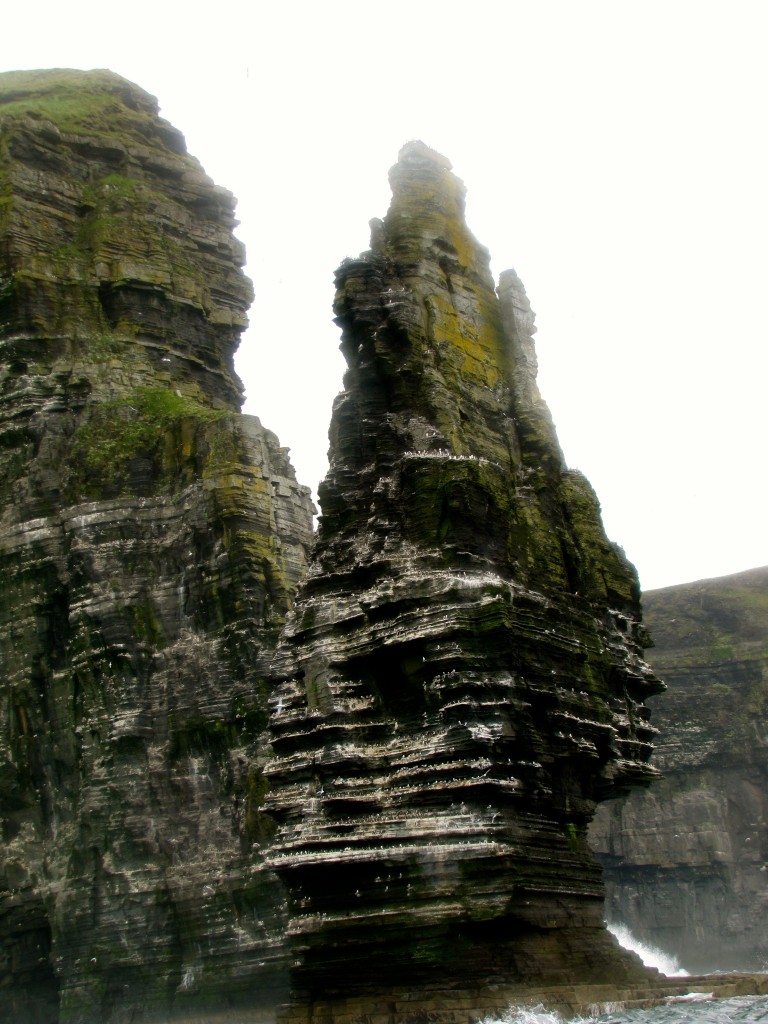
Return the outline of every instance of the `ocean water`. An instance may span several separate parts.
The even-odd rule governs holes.
[[[570,1021],[541,1007],[522,1008],[513,1007],[499,1020],[487,1020],[481,1024],[734,1024],[738,1022],[768,1022],[768,996],[743,996],[720,1000],[713,999],[711,993],[692,991],[660,1005],[651,1008],[623,1010],[605,1007],[606,1012],[593,1016],[576,1018]],[[674,958],[655,948],[640,943],[623,925],[608,925],[609,929],[623,947],[636,952],[647,966],[654,967],[668,977],[687,977]]]
[[[558,1014],[546,1011],[541,1006],[527,1009],[513,1008],[498,1021],[487,1021],[482,1024],[735,1024],[739,1022],[768,1022],[768,996],[745,996],[722,1000],[707,998],[707,993],[691,993],[685,1000],[644,1009],[617,1010],[596,1016],[580,1017],[568,1023]]]

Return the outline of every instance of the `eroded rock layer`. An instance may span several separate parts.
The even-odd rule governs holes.
[[[208,179],[177,131],[158,117],[155,100],[110,72],[25,72],[0,76],[0,512],[0,816],[0,1018],[11,1021],[167,1020],[211,1004],[274,1002],[283,969],[283,899],[278,881],[261,868],[263,778],[266,669],[311,541],[311,503],[273,434],[239,412],[242,388],[232,366],[251,293],[233,227],[233,197]]]
[[[290,933],[300,965],[294,976],[295,992],[315,998],[401,986],[457,987],[625,979],[642,970],[604,931],[600,873],[586,845],[586,830],[598,800],[648,780],[652,733],[643,700],[661,686],[643,660],[638,587],[634,571],[603,533],[597,501],[585,478],[565,467],[549,414],[537,391],[532,312],[517,274],[506,272],[496,295],[485,252],[464,225],[464,190],[445,159],[420,143],[406,145],[390,174],[393,201],[385,220],[372,222],[372,249],[338,269],[335,307],[348,369],[331,421],[331,469],[321,489],[322,514],[316,549],[278,652],[270,731],[275,756],[265,769],[271,788],[265,809],[280,824],[269,862],[289,889],[292,905]]]
[[[655,642],[651,661],[670,688],[653,712],[660,730],[655,760],[664,777],[647,793],[636,793],[601,807],[590,837],[606,869],[607,911],[614,921],[625,923],[642,941],[676,956],[685,970],[765,970],[768,965],[768,775],[766,717],[768,710],[768,569],[762,568],[731,576],[652,591],[644,595],[647,621]]]

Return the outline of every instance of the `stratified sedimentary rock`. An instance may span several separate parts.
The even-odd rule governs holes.
[[[654,703],[654,721],[661,727],[655,759],[664,776],[648,793],[636,793],[601,807],[590,836],[606,870],[607,912],[613,920],[627,924],[642,941],[674,954],[688,971],[740,969],[765,970],[768,965],[768,772],[766,715],[768,711],[768,567],[726,577],[651,591],[644,595],[646,619],[655,642],[651,663],[670,686],[663,699]]]
[[[274,757],[264,770],[270,784],[265,817],[280,824],[268,861],[286,885],[291,899],[290,935],[299,964],[293,978],[296,999],[408,990],[409,999],[446,1007],[439,992],[452,988],[451,1007],[478,1006],[457,993],[500,985],[626,980],[643,974],[639,962],[622,953],[604,928],[600,873],[585,840],[597,801],[650,779],[651,728],[643,700],[661,686],[643,660],[638,586],[634,570],[604,535],[597,501],[585,478],[565,467],[551,420],[536,387],[532,312],[516,273],[503,274],[497,296],[485,251],[464,225],[464,190],[446,159],[419,143],[410,143],[390,173],[393,201],[385,220],[372,222],[372,249],[338,269],[335,309],[348,370],[333,412],[329,473],[320,491],[322,509],[317,546],[277,654],[271,723]]]
[[[261,868],[263,778],[266,669],[311,541],[311,503],[274,436],[239,411],[242,389],[232,364],[251,294],[240,243],[233,237],[233,197],[208,179],[176,130],[158,117],[155,99],[110,72],[25,72],[0,75],[0,568],[3,584],[0,599],[0,1019],[17,1022],[167,1020],[212,1005],[275,1003],[283,972],[284,901],[277,880]]]

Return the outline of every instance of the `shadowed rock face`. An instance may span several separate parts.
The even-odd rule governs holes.
[[[649,780],[650,728],[644,698],[661,687],[641,657],[643,641],[635,572],[603,533],[597,500],[583,477],[566,469],[547,410],[536,389],[532,313],[516,273],[503,275],[497,296],[488,268],[488,254],[469,233],[463,218],[464,190],[445,159],[420,143],[410,143],[390,173],[394,199],[385,220],[372,222],[372,249],[338,268],[335,308],[348,368],[331,420],[331,468],[321,490],[322,514],[316,548],[277,653],[266,810],[280,824],[269,859],[291,896],[290,936],[301,964],[294,977],[296,992],[316,997],[402,985],[459,986],[627,978],[640,969],[604,931],[600,872],[586,845],[586,830],[598,800]]]
[[[654,761],[664,774],[652,790],[604,805],[595,820],[590,838],[606,870],[607,912],[613,920],[625,922],[641,940],[675,955],[687,971],[742,969],[765,970],[768,963],[768,779],[766,720],[768,705],[768,569],[764,569],[652,591],[643,596],[647,621],[655,642],[651,660],[670,688],[654,709],[654,720],[661,728]]]
[[[233,198],[208,179],[176,130],[158,117],[155,99],[108,72],[24,72],[0,76],[0,614],[0,965],[0,1018],[11,1021],[165,1020],[211,1004],[273,1002],[283,967],[284,902],[278,880],[262,871],[263,730],[266,723],[266,671],[311,539],[311,506],[275,436],[239,412],[242,389],[232,364],[251,294],[240,243],[233,237]]]

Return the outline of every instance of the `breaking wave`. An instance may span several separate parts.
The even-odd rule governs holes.
[[[622,947],[637,954],[646,966],[655,968],[668,977],[682,977],[687,976],[688,972],[680,968],[678,960],[673,955],[667,954],[658,948],[641,943],[630,931],[626,926],[618,924],[607,924],[608,929],[615,937]]]
[[[500,1019],[487,1018],[482,1024],[737,1024],[766,1024],[768,1020],[768,996],[744,996],[721,1000],[713,1000],[710,993],[694,993],[676,998],[675,1002],[639,1009],[627,1009],[605,1007],[605,1012],[595,1016],[579,1017],[567,1021],[559,1014],[545,1010],[542,1005],[527,1008],[513,1007]]]

